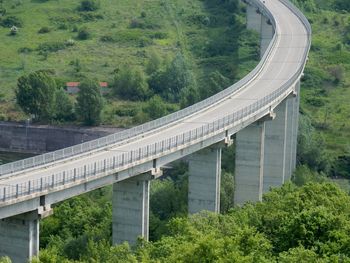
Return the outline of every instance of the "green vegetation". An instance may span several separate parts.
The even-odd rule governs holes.
[[[86,125],[98,125],[101,120],[101,113],[103,106],[103,99],[101,95],[99,86],[98,82],[92,80],[86,79],[79,85],[80,91],[77,97],[77,106],[76,108],[78,116],[81,118]]]
[[[2,39],[0,46],[0,69],[1,101],[0,108],[3,120],[20,120],[28,117],[13,102],[15,86],[18,78],[43,69],[51,69],[55,72],[53,77],[60,88],[64,88],[65,82],[82,80],[86,77],[100,81],[107,81],[116,92],[107,96],[100,123],[122,126],[131,126],[151,117],[142,112],[145,102],[155,95],[159,95],[166,105],[167,112],[193,103],[211,94],[211,82],[218,80],[208,73],[215,71],[220,78],[227,81],[219,82],[214,90],[221,90],[238,79],[256,65],[258,50],[258,39],[257,35],[244,29],[244,16],[243,7],[238,5],[238,1],[208,1],[163,0],[149,1],[125,0],[114,2],[91,0],[75,2],[66,0],[52,1],[37,1],[27,0],[17,1],[3,0],[1,7],[2,12],[0,32]],[[128,68],[134,73],[129,83],[141,82],[135,91],[119,89],[117,81]],[[120,111],[119,104],[130,108],[139,108],[137,113],[122,118],[116,113]],[[18,27],[13,36],[9,38],[10,26]],[[133,101],[139,102],[140,106],[134,107]],[[60,122],[75,120],[60,118]],[[36,19],[32,19],[34,11]]]
[[[316,143],[312,148],[322,148],[324,152],[319,158],[313,158],[318,162],[324,163],[326,157],[328,164],[317,170],[322,170],[329,175],[337,177],[341,176],[350,177],[350,155],[350,124],[349,120],[350,116],[350,75],[346,73],[350,71],[350,32],[349,5],[349,1],[345,0],[308,0],[304,1],[294,0],[303,9],[310,21],[313,29],[313,41],[308,63],[305,70],[305,75],[302,83],[301,100],[301,110],[303,114],[307,116],[315,130],[313,136],[318,138]],[[308,148],[309,154],[312,155],[311,148]]]
[[[18,83],[16,93],[16,97],[18,105],[20,106],[25,113],[33,115],[35,119],[43,120],[47,120],[51,118],[53,114],[53,109],[55,97],[56,84],[53,78],[45,72],[39,71],[38,72],[32,73],[27,76],[23,76],[18,79]]]

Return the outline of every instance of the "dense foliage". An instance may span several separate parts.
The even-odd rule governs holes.
[[[227,214],[219,215],[204,212],[190,217],[179,217],[171,220],[169,224],[162,226],[167,230],[153,242],[140,241],[139,245],[132,249],[126,244],[114,247],[110,247],[111,225],[111,207],[109,199],[110,189],[98,190],[89,195],[71,199],[55,208],[55,215],[46,219],[42,225],[42,246],[47,248],[41,251],[40,262],[61,262],[68,259],[83,262],[212,262],[323,262],[348,262],[350,258],[350,196],[331,183],[308,183],[301,188],[289,183],[279,189],[275,189],[264,196],[264,203],[250,204],[232,209]],[[186,208],[180,205],[185,203],[180,194],[185,189],[179,190],[169,180],[159,181],[153,189],[151,203],[158,208],[158,214],[169,218],[174,210],[186,215]]]
[[[56,84],[53,78],[47,73],[42,71],[38,71],[30,74],[26,76],[19,77],[17,86],[16,95],[17,102],[24,112],[33,115],[35,119],[42,119],[46,120],[51,118],[53,114],[53,108],[55,97],[56,88]]]
[[[101,113],[103,106],[103,100],[98,82],[90,79],[86,79],[81,82],[79,88],[80,90],[77,97],[77,108],[76,108],[78,116],[82,119],[85,124],[90,125],[96,125],[100,123],[101,117]]]

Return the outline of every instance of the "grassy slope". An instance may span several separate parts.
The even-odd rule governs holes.
[[[60,0],[51,0],[44,2],[29,0],[14,1],[10,0],[4,0],[4,6],[7,10],[7,15],[14,15],[22,19],[24,26],[20,28],[17,36],[8,36],[9,29],[0,27],[0,101],[0,111],[5,118],[18,119],[23,118],[14,102],[14,90],[17,78],[26,73],[45,68],[55,69],[57,75],[64,81],[76,81],[83,75],[94,77],[102,81],[111,81],[113,77],[113,71],[126,63],[141,67],[145,65],[149,49],[155,49],[164,57],[173,57],[175,53],[181,50],[190,61],[199,83],[203,82],[207,73],[217,69],[233,81],[251,69],[255,64],[253,57],[254,47],[244,44],[237,54],[212,57],[203,57],[200,51],[205,49],[206,45],[224,31],[228,23],[229,15],[222,14],[222,10],[205,6],[205,2],[197,0],[193,1],[179,0],[175,1],[165,0],[118,0],[100,1],[101,8],[94,13],[102,15],[103,19],[88,22],[84,21],[76,9],[80,1]],[[64,42],[70,39],[75,39],[75,45],[56,52],[50,52],[47,57],[40,55],[37,49],[40,44],[48,42]],[[86,25],[92,35],[91,39],[82,41],[76,39],[77,33],[73,31],[74,27],[80,28]],[[113,117],[114,108],[126,103],[112,100],[105,111],[111,116],[106,118],[107,123],[119,124]],[[135,18],[150,27],[149,29],[130,28],[130,21]],[[215,25],[205,26],[192,18],[208,17],[216,21]],[[100,37],[106,35],[113,36],[114,42],[100,42]],[[38,30],[44,26],[50,27],[51,32],[44,34],[38,34]],[[241,42],[253,42],[258,39],[248,34]],[[76,72],[72,62],[79,60],[81,67],[80,72]],[[29,47],[34,51],[27,53],[18,53],[19,48]],[[154,37],[157,32],[166,36],[161,39]],[[146,12],[146,18],[141,18],[141,11]],[[66,29],[59,29],[62,23],[66,24]],[[240,60],[242,66],[238,66]],[[125,123],[130,124],[130,120]]]
[[[306,73],[313,78],[321,78],[321,83],[304,82],[302,92],[302,109],[312,117],[313,123],[319,130],[326,140],[327,149],[331,155],[337,156],[345,153],[349,151],[350,141],[350,102],[350,77],[349,73],[350,69],[350,46],[345,44],[345,34],[349,31],[350,25],[349,14],[342,14],[334,11],[318,10],[317,13],[306,13],[312,23],[313,31],[313,42],[308,64],[306,68]],[[336,81],[333,71],[337,68],[342,72],[339,83]],[[320,6],[327,7],[326,3],[320,3]]]

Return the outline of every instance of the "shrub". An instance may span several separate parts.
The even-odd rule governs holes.
[[[90,38],[91,36],[91,34],[86,27],[83,27],[79,29],[78,33],[77,38],[81,40],[86,40]]]
[[[167,110],[166,105],[160,96],[156,95],[150,99],[144,109],[144,111],[148,114],[151,119],[156,119],[161,117],[167,114]]]
[[[149,91],[147,82],[145,74],[141,70],[133,68],[126,66],[120,70],[116,75],[114,80],[113,87],[115,93],[123,98],[131,100],[141,100],[145,99],[148,95]]]
[[[13,27],[11,26],[22,27],[23,25],[23,24],[22,20],[18,18],[15,16],[9,16],[7,17],[1,21],[1,25],[4,27]]]
[[[27,76],[23,76],[18,79],[16,93],[16,99],[18,104],[22,109],[25,113],[34,115],[34,119],[46,120],[50,119],[53,113],[54,99],[56,88],[56,84],[54,79],[48,74],[44,71],[38,71],[33,73],[32,73]]]
[[[103,100],[100,92],[100,88],[97,82],[89,79],[84,79],[80,84],[80,92],[78,93],[76,109],[78,116],[83,120],[85,124],[90,125],[96,125],[100,123],[101,119],[101,112],[103,108]]]
[[[10,35],[16,35],[18,31],[18,28],[16,26],[12,26],[10,30]]]
[[[98,9],[99,9],[100,5],[96,1],[92,0],[84,0],[80,2],[80,6],[78,8],[79,11],[94,11]]]
[[[40,28],[38,32],[39,34],[43,34],[48,33],[50,32],[50,28],[46,26],[45,26],[41,28]]]
[[[81,18],[86,22],[93,21],[95,21],[99,19],[103,19],[103,15],[101,14],[95,14],[91,12],[85,12],[80,14]]]
[[[41,43],[37,49],[41,55],[44,52],[57,52],[57,51],[65,49],[66,45],[64,43],[60,42],[43,42],[45,43]]]
[[[74,46],[75,45],[75,41],[73,39],[69,39],[65,41],[65,45],[68,46]]]
[[[18,49],[18,53],[29,53],[33,51],[33,49],[28,47],[22,47]]]
[[[115,41],[114,38],[110,35],[105,35],[100,37],[100,41],[105,42],[114,42]]]
[[[130,28],[141,28],[141,29],[145,28],[145,26],[144,22],[137,20],[139,19],[133,18],[130,22]]]

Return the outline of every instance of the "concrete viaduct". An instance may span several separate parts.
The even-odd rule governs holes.
[[[180,111],[122,132],[50,153],[0,166],[0,256],[8,255],[14,263],[23,263],[39,252],[39,220],[52,213],[51,205],[74,196],[102,187],[113,184],[113,242],[117,244],[126,241],[133,245],[139,235],[148,238],[149,202],[149,192],[150,182],[161,174],[161,167],[186,156],[189,161],[189,186],[188,201],[189,213],[194,213],[204,210],[219,212],[220,199],[221,149],[232,142],[232,136],[236,134],[236,161],[235,182],[234,204],[242,204],[248,201],[261,201],[263,193],[275,186],[280,186],[289,179],[296,165],[296,149],[298,124],[300,80],[306,63],[311,41],[311,27],[304,15],[287,0],[244,0],[247,4],[247,28],[260,32],[261,40],[261,61],[255,69],[234,85],[207,99]]]

